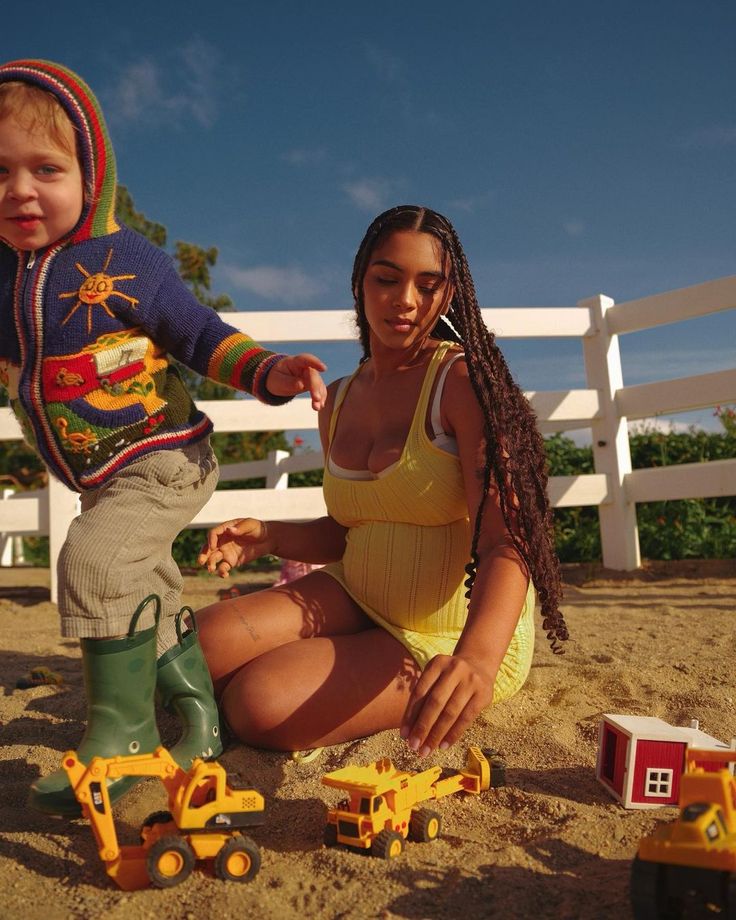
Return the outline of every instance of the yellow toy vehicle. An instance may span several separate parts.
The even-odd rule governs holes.
[[[260,869],[260,851],[253,841],[240,833],[240,828],[263,824],[264,799],[256,790],[238,788],[218,763],[195,759],[188,771],[182,770],[164,747],[158,747],[153,753],[109,758],[95,757],[86,767],[71,750],[62,757],[62,764],[85,816],[90,820],[107,873],[123,890],[135,890],[151,884],[160,888],[175,886],[188,877],[197,860],[212,859],[215,875],[222,879],[244,882],[251,880]],[[121,776],[152,776],[160,779],[167,791],[169,810],[155,813],[147,818],[141,829],[141,846],[119,846],[105,779]]]
[[[442,767],[435,766],[416,774],[397,770],[389,758],[383,758],[365,767],[351,766],[323,775],[323,784],[344,790],[349,796],[335,808],[329,809],[324,834],[324,843],[328,846],[339,844],[366,851],[379,858],[390,859],[400,856],[407,836],[422,843],[437,839],[441,830],[441,816],[432,809],[417,807],[420,803],[437,799],[461,791],[474,794],[505,783],[505,766],[492,751],[485,755],[478,747],[471,747],[468,752],[465,770],[442,776]]]
[[[686,753],[685,771],[681,779],[679,802],[680,815],[674,822],[660,825],[651,836],[642,839],[631,872],[631,902],[636,920],[690,916],[693,910],[702,911],[712,906],[721,908],[721,917],[736,920],[736,779],[727,765],[736,763],[736,750],[707,751],[691,748]],[[715,771],[704,769],[703,762],[722,762],[723,767]]]

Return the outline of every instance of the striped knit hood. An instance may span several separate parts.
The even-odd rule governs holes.
[[[86,195],[84,208],[79,222],[67,238],[58,242],[66,244],[107,235],[120,229],[115,219],[116,166],[113,149],[98,101],[86,83],[75,73],[62,65],[42,60],[29,59],[10,62],[0,66],[0,83],[15,81],[31,84],[49,92],[56,97],[74,126],[77,137],[77,148],[86,188],[93,192]]]

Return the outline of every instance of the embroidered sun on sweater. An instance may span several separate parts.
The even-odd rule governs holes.
[[[137,233],[117,223],[114,212],[116,170],[114,154],[99,104],[82,79],[61,65],[38,60],[20,60],[0,66],[0,82],[24,81],[55,95],[75,128],[80,164],[88,192],[80,220],[67,237],[38,252],[21,252],[0,238],[0,384],[6,387],[27,439],[37,448],[52,474],[77,492],[97,487],[122,467],[151,451],[194,443],[209,435],[213,423],[195,405],[172,361],[172,357],[204,376],[249,393],[272,405],[288,401],[271,395],[264,384],[271,368],[284,356],[267,350],[222,320],[214,310],[199,303],[179,277],[172,259]]]

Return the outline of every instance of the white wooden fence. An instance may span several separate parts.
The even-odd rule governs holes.
[[[619,304],[602,295],[580,301],[575,308],[498,308],[483,310],[487,325],[502,338],[580,338],[582,343],[587,389],[528,392],[544,433],[591,428],[595,473],[551,478],[548,492],[553,507],[598,506],[604,566],[619,570],[632,570],[641,565],[635,508],[637,502],[736,495],[736,459],[632,471],[628,437],[627,421],[705,408],[736,401],[736,368],[632,386],[624,386],[618,336],[736,308],[736,275],[698,285]],[[217,491],[192,525],[204,528],[239,514],[272,519],[301,520],[323,515],[325,509],[320,488],[288,488],[289,473],[322,467],[322,453],[312,451],[304,454],[273,453],[267,460],[223,467],[223,479],[266,477],[266,489]],[[0,558],[7,562],[12,555],[2,544],[20,535],[49,535],[53,594],[55,599],[55,562],[70,522],[78,511],[77,496],[52,479],[46,489],[10,494],[0,505]],[[259,341],[313,343],[308,346],[319,354],[319,342],[352,340],[355,334],[352,311],[223,313],[223,318]],[[218,432],[315,429],[318,421],[306,397],[275,409],[250,400],[202,401]],[[20,430],[9,409],[0,409],[0,440],[20,439]]]

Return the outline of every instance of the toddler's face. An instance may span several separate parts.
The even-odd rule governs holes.
[[[84,205],[84,189],[81,168],[72,143],[69,151],[62,147],[41,130],[29,131],[11,116],[0,120],[0,237],[20,250],[34,250],[49,246],[68,234],[78,223]]]

